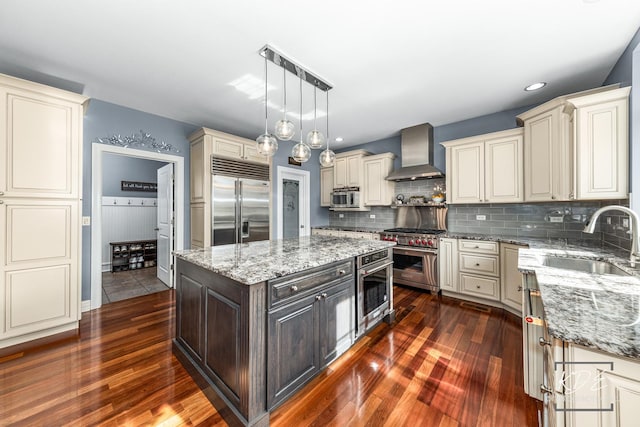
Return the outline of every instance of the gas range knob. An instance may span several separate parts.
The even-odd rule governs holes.
[[[428,242],[426,239],[422,239],[421,243],[423,244],[421,245],[430,245],[432,244],[430,240]]]
[[[398,241],[397,235],[395,238],[394,236],[391,240],[395,242],[399,242]]]
[[[408,245],[413,246],[414,244],[414,239],[413,241],[412,239],[408,241]]]
[[[429,246],[433,246],[433,242],[432,239],[430,239],[425,243]]]

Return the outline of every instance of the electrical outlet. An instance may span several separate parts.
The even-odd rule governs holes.
[[[341,213],[337,216],[339,216],[339,218],[344,218],[344,214]]]
[[[563,221],[563,216],[550,216],[549,218],[549,222],[554,223],[562,223]]]
[[[87,226],[91,225],[91,220],[90,216],[83,216],[82,219],[82,224],[83,226]]]
[[[476,215],[476,220],[485,221],[486,219],[486,215]]]
[[[627,218],[623,218],[622,221],[622,226],[626,228],[629,228],[629,219]]]
[[[371,219],[375,219],[376,217],[376,215],[374,214],[370,214],[369,217]]]

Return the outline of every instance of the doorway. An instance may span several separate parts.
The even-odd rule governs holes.
[[[103,242],[102,232],[103,224],[102,210],[103,190],[103,175],[105,154],[115,154],[128,157],[159,161],[167,164],[174,169],[173,202],[165,201],[165,207],[170,203],[173,220],[171,226],[176,228],[165,235],[171,240],[167,244],[169,260],[166,264],[166,269],[169,274],[168,286],[173,287],[172,269],[170,265],[173,261],[170,255],[172,245],[175,250],[183,249],[184,245],[184,158],[173,155],[148,151],[127,149],[122,147],[93,143],[92,148],[92,207],[91,230],[91,255],[90,259],[91,269],[91,294],[90,307],[86,307],[87,301],[83,301],[83,311],[100,307],[103,302],[102,252]],[[160,223],[155,228],[161,228]],[[141,273],[141,277],[145,275]]]
[[[309,171],[300,170],[279,166],[277,167],[277,194],[276,198],[277,208],[277,234],[278,238],[288,238],[306,236],[310,235],[310,175]]]

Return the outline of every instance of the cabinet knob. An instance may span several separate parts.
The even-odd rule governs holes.
[[[328,294],[326,293],[322,293],[321,296],[323,298],[327,298]]]
[[[553,194],[551,197],[552,200],[555,200],[556,198]]]
[[[538,342],[540,346],[551,346],[551,341],[545,340],[544,337],[539,337],[539,338]]]
[[[296,285],[292,285],[290,288],[290,289],[292,292],[296,292],[298,291],[298,287]]]
[[[479,289],[481,288],[480,285],[476,285],[476,288]]]
[[[478,267],[481,265],[478,263],[477,263],[474,265]]]
[[[540,387],[540,391],[544,394],[550,394],[554,391],[551,388],[543,384],[541,384]]]
[[[341,275],[347,274],[345,273],[347,272],[343,269],[339,269],[341,270],[338,270],[338,274]]]
[[[4,196],[4,192],[0,191],[0,196]]]
[[[316,295],[315,298],[317,301],[321,300],[322,298],[322,296],[320,295]]]
[[[517,289],[518,292],[520,292],[524,289],[523,288],[522,286],[518,286]]]
[[[0,199],[0,204],[3,204],[5,202],[1,200]]]

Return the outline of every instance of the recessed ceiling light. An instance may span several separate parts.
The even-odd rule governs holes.
[[[524,88],[525,91],[534,91],[542,88],[548,84],[545,82],[538,82],[533,84],[532,84]]]
[[[344,139],[342,137],[338,137],[334,139],[336,140],[334,141],[338,142],[342,142]]]

